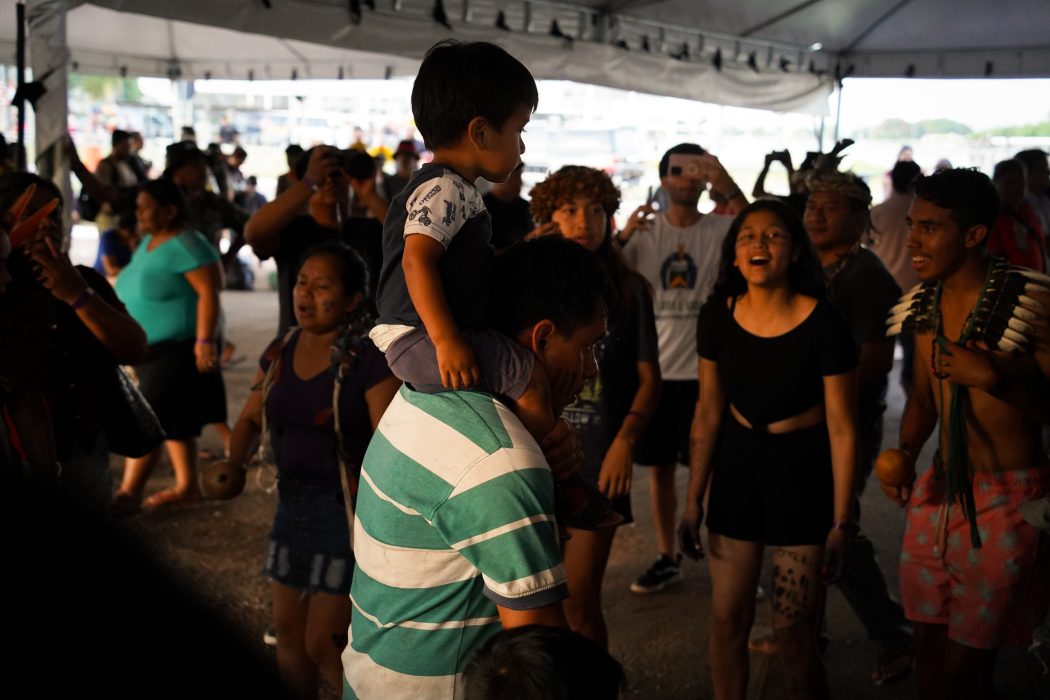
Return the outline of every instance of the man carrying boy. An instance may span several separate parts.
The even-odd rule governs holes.
[[[680,556],[675,556],[676,505],[675,478],[676,464],[689,465],[689,435],[698,394],[696,337],[699,309],[708,297],[716,279],[722,241],[732,221],[731,217],[700,213],[697,208],[700,196],[710,183],[712,191],[720,193],[734,211],[745,207],[748,201],[717,159],[696,144],[682,143],[665,152],[658,167],[662,187],[669,195],[669,207],[653,216],[654,209],[647,204],[633,212],[619,237],[624,257],[652,285],[662,381],[660,402],[634,452],[637,463],[652,467],[650,474],[651,502],[656,529],[659,557],[630,587],[636,593],[654,593],[681,580]]]
[[[579,445],[551,435],[542,452],[515,414],[494,396],[476,391],[416,392],[405,386],[393,400],[379,424],[362,466],[354,532],[356,568],[351,593],[352,615],[343,662],[345,676],[344,697],[382,700],[462,697],[463,671],[475,650],[500,629],[532,624],[566,627],[561,601],[568,595],[555,521],[552,470],[565,460],[565,445]],[[488,323],[532,355],[552,379],[551,407],[558,415],[597,373],[593,348],[605,334],[604,272],[596,258],[574,242],[553,235],[521,244],[497,258],[489,303]]]
[[[434,160],[417,171],[391,204],[383,229],[383,264],[377,290],[378,324],[369,335],[386,357],[392,372],[414,389],[426,392],[473,388],[510,400],[513,410],[535,440],[540,441],[555,427],[550,380],[531,352],[486,325],[485,312],[493,259],[491,218],[474,183],[478,176],[497,183],[505,180],[518,165],[525,149],[521,135],[539,99],[535,81],[525,66],[494,44],[445,41],[430,48],[421,66],[412,90],[413,115]],[[558,517],[562,525],[590,529],[617,524],[622,520],[595,486],[578,476],[568,478],[558,489]]]
[[[899,443],[907,468],[939,423],[938,451],[933,464],[915,483],[882,487],[889,497],[909,507],[900,568],[903,609],[915,628],[919,692],[922,698],[996,698],[992,680],[998,648],[1030,642],[1033,628],[1044,618],[1050,598],[1050,563],[1039,531],[1022,519],[1017,507],[1050,492],[1050,467],[1041,441],[1040,424],[1050,421],[1050,350],[1047,346],[1047,305],[1050,300],[1050,279],[988,257],[984,246],[998,210],[997,193],[988,178],[977,171],[954,169],[916,180],[909,218],[908,250],[922,286],[892,311],[890,333],[911,330],[915,335],[914,388],[903,413]]]

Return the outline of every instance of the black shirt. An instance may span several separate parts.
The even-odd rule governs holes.
[[[453,170],[441,164],[432,163],[424,166],[414,174],[408,185],[392,200],[383,228],[383,264],[377,294],[379,323],[419,327],[423,325],[409,295],[402,266],[406,228],[413,235],[427,235],[444,244],[445,252],[437,266],[448,306],[457,324],[462,328],[483,329],[493,254],[491,240],[491,221],[477,188]]]
[[[901,294],[901,290],[879,257],[866,248],[859,248],[839,263],[824,269],[827,282],[828,300],[842,314],[850,328],[854,341],[858,347],[866,343],[886,342],[886,319]],[[886,408],[885,399],[888,376],[884,375],[858,388],[858,422],[863,425],[873,420],[879,420]]]
[[[718,363],[718,375],[729,402],[757,429],[801,413],[823,402],[823,377],[844,373],[856,368],[858,361],[857,348],[840,313],[827,301],[819,301],[808,317],[789,332],[773,337],[760,337],[747,332],[736,321],[724,295],[710,298],[699,313],[697,345],[699,356]]]
[[[610,314],[608,321],[608,332],[596,350],[599,373],[597,377],[587,384],[574,404],[565,409],[563,417],[578,430],[584,448],[585,460],[582,475],[592,481],[596,481],[604,456],[627,416],[640,385],[637,362],[658,362],[658,349],[652,297],[643,280],[632,280],[633,296]]]

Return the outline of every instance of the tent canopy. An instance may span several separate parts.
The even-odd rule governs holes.
[[[84,72],[183,77],[280,78],[387,77],[412,74],[426,48],[444,37],[498,42],[524,61],[537,77],[572,80],[730,105],[824,114],[835,77],[1050,77],[1050,17],[1045,0],[768,0],[757,2],[726,0],[443,0],[449,27],[434,21],[435,0],[376,0],[372,11],[363,1],[360,17],[354,22],[346,0],[29,0],[29,17],[65,9],[70,66]],[[6,61],[14,60],[14,0],[0,0],[0,50]]]

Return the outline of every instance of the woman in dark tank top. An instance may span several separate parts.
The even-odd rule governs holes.
[[[743,698],[747,692],[749,634],[765,546],[771,547],[773,579],[770,586],[777,651],[793,698],[828,698],[827,678],[817,649],[817,611],[825,586],[841,576],[850,534],[848,525],[855,466],[855,372],[858,356],[847,324],[825,299],[821,265],[796,213],[779,201],[759,200],[738,214],[724,240],[718,281],[698,320],[700,403],[694,427],[690,484],[679,534],[683,553],[696,559],[704,555],[698,531],[704,515],[703,498],[711,482],[707,518],[712,586],[711,668],[717,698]]]

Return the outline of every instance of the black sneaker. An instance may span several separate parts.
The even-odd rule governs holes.
[[[637,593],[654,593],[683,580],[683,574],[680,567],[682,555],[678,554],[673,560],[665,555],[661,555],[639,578],[631,584],[630,591]]]

